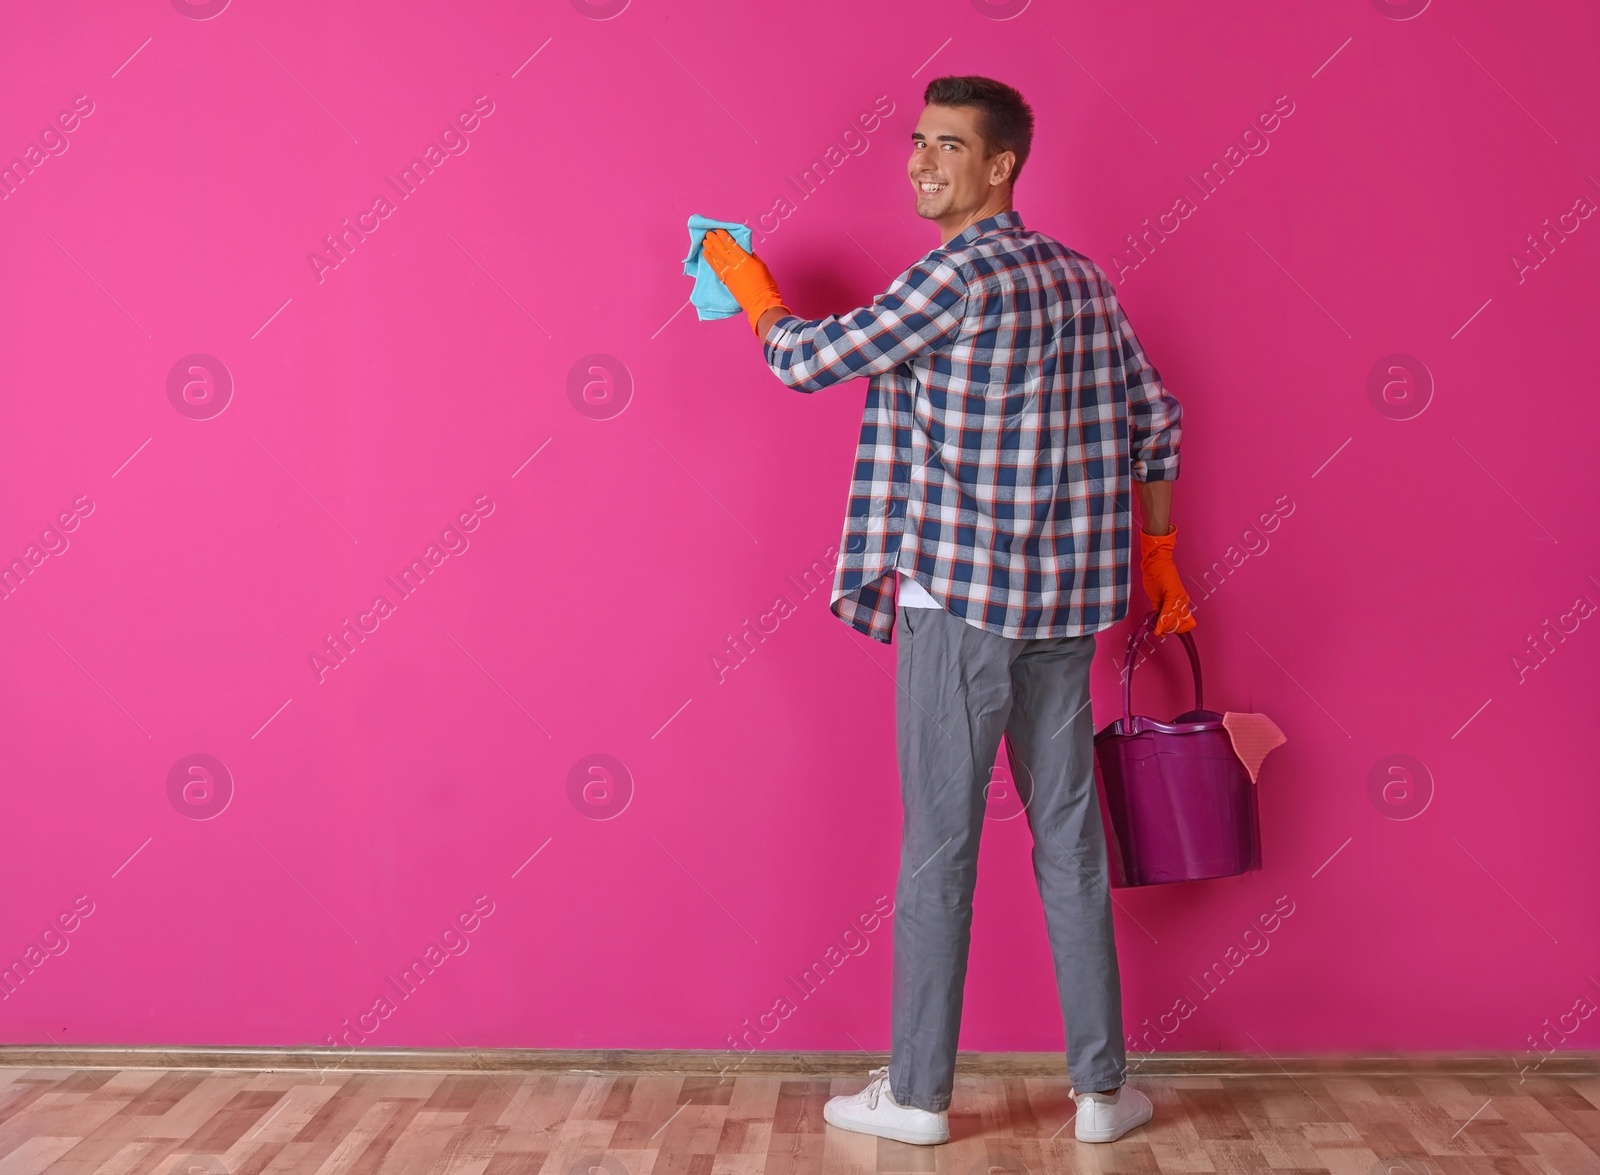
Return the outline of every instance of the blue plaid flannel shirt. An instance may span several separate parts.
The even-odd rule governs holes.
[[[1133,525],[1129,481],[1174,480],[1178,474],[1182,411],[1139,344],[1106,275],[1092,260],[1041,233],[1025,230],[1019,213],[1012,209],[978,221],[907,269],[866,308],[813,321],[787,314],[770,330],[763,349],[768,366],[788,387],[811,393],[852,378],[870,376],[830,608],[842,621],[881,642],[893,637],[897,569],[906,568],[949,612],[980,628],[1010,638],[1043,638],[1094,633],[1121,621],[1128,609]]]

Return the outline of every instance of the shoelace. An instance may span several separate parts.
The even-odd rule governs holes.
[[[868,1107],[875,1110],[878,1105],[880,1095],[889,1083],[888,1067],[883,1067],[870,1072],[870,1083],[863,1092],[866,1093]]]

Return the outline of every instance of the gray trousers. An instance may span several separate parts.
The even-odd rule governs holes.
[[[967,963],[980,834],[985,820],[986,789],[1004,731],[1023,771],[1032,780],[1026,815],[1034,842],[1032,862],[1045,913],[1067,1042],[1067,1067],[1075,1090],[1109,1089],[1122,1083],[1127,1069],[1105,836],[1092,773],[1093,718],[1087,701],[1095,636],[1011,640],[977,628],[941,608],[898,608],[897,737],[904,821],[894,917],[891,1091],[896,1102],[932,1111],[948,1109],[952,1092]],[[1025,795],[1029,779],[1017,780],[1019,794]]]

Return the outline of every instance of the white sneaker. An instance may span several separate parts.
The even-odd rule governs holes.
[[[1075,1134],[1078,1141],[1098,1143],[1114,1141],[1134,1128],[1150,1120],[1154,1109],[1148,1097],[1141,1091],[1124,1084],[1114,1096],[1088,1091],[1072,1091],[1078,1106],[1075,1124]]]
[[[946,1111],[935,1112],[898,1104],[892,1096],[887,1066],[871,1071],[869,1084],[858,1094],[833,1096],[824,1105],[825,1122],[842,1129],[879,1136],[910,1144],[929,1145],[944,1143],[949,1140],[948,1115]]]

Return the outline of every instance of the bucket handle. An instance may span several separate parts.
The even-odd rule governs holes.
[[[1158,611],[1152,610],[1129,637],[1123,673],[1124,729],[1131,727],[1132,719],[1131,691],[1134,660],[1139,642],[1153,632],[1159,616]],[[1183,642],[1191,665],[1194,688],[1194,710],[1203,710],[1202,676],[1200,663],[1196,647],[1188,631],[1177,634]]]

